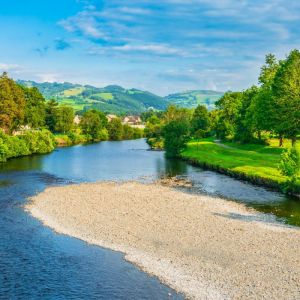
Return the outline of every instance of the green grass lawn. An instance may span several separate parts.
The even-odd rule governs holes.
[[[187,149],[183,151],[182,156],[185,158],[190,159],[216,167],[223,168],[235,172],[244,174],[250,177],[262,178],[264,179],[271,180],[277,183],[282,183],[287,179],[279,173],[278,166],[281,158],[281,154],[284,149],[277,146],[279,144],[275,141],[272,141],[270,146],[251,144],[241,144],[230,142],[222,143],[221,145],[214,142],[213,139],[204,139],[199,141],[192,141],[188,144]],[[286,147],[290,145],[290,143],[286,143]],[[299,141],[297,147],[300,149]]]

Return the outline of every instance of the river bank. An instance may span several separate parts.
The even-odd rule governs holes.
[[[26,208],[33,215],[58,232],[76,237],[91,243],[125,253],[126,259],[136,264],[148,273],[158,276],[162,281],[191,298],[204,299],[222,299],[226,298],[239,299],[263,298],[274,299],[298,299],[300,286],[300,266],[299,261],[300,231],[275,222],[273,218],[248,209],[239,204],[205,196],[191,195],[156,184],[145,185],[133,182],[120,184],[105,182],[107,183],[86,184],[49,188],[33,198]]]
[[[281,153],[285,150],[282,148],[264,145],[241,144],[231,143],[215,143],[213,140],[205,139],[203,140],[188,143],[187,148],[181,153],[181,158],[191,164],[197,166],[212,170],[238,179],[245,180],[258,185],[274,189],[278,191],[282,191],[282,187],[286,179],[278,170],[278,166],[281,158]],[[298,182],[298,192],[293,195],[300,199],[300,182]]]

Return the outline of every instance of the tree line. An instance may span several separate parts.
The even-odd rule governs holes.
[[[294,50],[283,60],[277,60],[275,56],[271,54],[267,55],[258,79],[259,84],[242,91],[227,91],[215,104],[217,108],[209,112],[205,106],[199,105],[196,109],[192,110],[171,106],[164,112],[148,112],[143,116],[147,124],[145,131],[149,144],[153,147],[164,147],[168,156],[178,156],[190,138],[200,138],[213,136],[219,139],[233,140],[243,143],[265,143],[269,137],[279,137],[279,146],[283,146],[284,138],[291,140],[294,146],[300,133],[300,54],[299,50]]]
[[[128,125],[123,125],[120,118],[116,118],[109,122],[103,112],[94,109],[86,111],[80,115],[80,120],[79,124],[74,124],[75,112],[72,107],[61,105],[54,100],[46,101],[44,97],[36,87],[27,87],[19,85],[12,79],[8,77],[7,73],[3,73],[0,77],[0,161],[4,161],[8,158],[35,153],[46,153],[52,151],[55,146],[55,141],[52,134],[57,134],[68,140],[68,144],[73,144],[87,142],[110,140],[134,139],[143,137],[143,130],[131,127]]]

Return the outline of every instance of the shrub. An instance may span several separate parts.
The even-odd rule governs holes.
[[[15,157],[24,156],[36,153],[48,153],[55,149],[55,142],[52,134],[47,130],[42,131],[34,131],[26,132],[25,134],[17,136],[10,136],[5,134],[1,132],[0,135],[0,162],[5,162],[7,159]]]
[[[287,181],[285,182],[283,186],[283,190],[286,192],[296,192],[299,187],[297,187],[297,182],[299,178],[300,172],[300,156],[299,151],[295,148],[297,147],[293,147],[291,148],[286,150],[282,153],[281,160],[279,165],[279,169],[280,171],[283,175],[288,177]]]

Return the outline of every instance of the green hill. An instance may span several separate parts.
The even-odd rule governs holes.
[[[77,111],[83,111],[92,108],[98,109],[107,113],[120,114],[138,114],[145,111],[150,108],[158,110],[165,110],[169,104],[175,104],[181,107],[186,107],[191,108],[195,107],[199,104],[206,104],[210,110],[214,107],[214,103],[223,94],[218,92],[208,91],[191,91],[170,95],[166,97],[161,97],[149,92],[136,89],[126,89],[117,85],[110,85],[103,88],[99,88],[89,85],[83,85],[64,82],[66,83],[39,83],[32,81],[18,80],[19,84],[31,87],[37,87],[46,99],[56,99],[59,103],[72,106]]]
[[[167,107],[168,103],[165,99],[149,92],[136,89],[125,89],[116,85],[112,85],[102,88],[98,88],[93,86],[87,85],[72,84],[67,82],[63,83],[37,83],[33,81],[28,81],[18,80],[19,84],[31,87],[36,87],[39,89],[46,99],[55,99],[60,103],[72,106],[76,111],[82,111],[87,109],[94,108],[101,110],[107,113],[121,114],[128,113],[136,114],[145,111],[151,107],[158,110],[163,110]]]
[[[189,108],[195,108],[198,104],[206,105],[209,110],[211,110],[215,108],[215,102],[221,98],[224,93],[222,92],[213,91],[209,90],[195,90],[191,91],[187,91],[180,93],[172,94],[164,98],[170,103],[178,105],[177,106]]]

